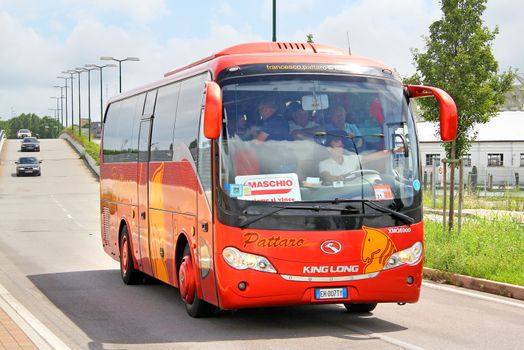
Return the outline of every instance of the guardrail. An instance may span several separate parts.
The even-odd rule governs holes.
[[[69,142],[69,143],[76,152],[84,159],[87,164],[88,168],[98,177],[100,176],[100,170],[98,165],[96,165],[96,161],[86,152],[85,151],[84,147],[81,145],[70,136],[66,133],[60,134],[60,138],[64,139]]]
[[[0,152],[1,152],[4,142],[6,138],[5,135],[6,137],[5,131],[2,129],[0,129]]]

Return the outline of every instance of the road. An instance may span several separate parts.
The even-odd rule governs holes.
[[[416,304],[401,306],[390,304],[379,305],[372,315],[349,315],[341,305],[292,307],[224,312],[210,319],[192,319],[186,314],[176,289],[159,283],[126,287],[120,279],[118,264],[102,251],[99,232],[98,182],[64,140],[41,140],[42,152],[34,154],[42,160],[42,177],[15,177],[14,162],[21,154],[18,141],[8,139],[0,156],[0,286],[24,312],[20,312],[42,337],[55,348],[88,349],[282,349],[471,349],[516,349],[522,347],[524,328],[524,302],[427,282],[423,286],[421,301]]]

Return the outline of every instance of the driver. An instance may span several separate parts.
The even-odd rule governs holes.
[[[321,179],[325,182],[344,181],[349,174],[359,169],[359,164],[361,160],[358,155],[352,153],[350,154],[344,154],[344,145],[342,137],[338,136],[330,136],[328,141],[330,156],[328,159],[319,162],[319,171]]]

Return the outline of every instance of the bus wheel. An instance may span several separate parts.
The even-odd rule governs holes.
[[[120,266],[121,276],[124,283],[130,285],[136,284],[140,282],[141,276],[140,271],[136,270],[133,263],[132,253],[131,248],[127,226],[123,226],[120,242]]]
[[[376,308],[377,304],[378,303],[354,303],[356,304],[349,303],[345,303],[344,305],[349,313],[368,313],[372,311]]]
[[[216,308],[216,307],[198,298],[196,291],[196,270],[193,264],[188,246],[186,245],[184,251],[184,255],[181,262],[178,273],[180,296],[185,305],[187,313],[191,316],[196,318],[209,316],[213,314]]]

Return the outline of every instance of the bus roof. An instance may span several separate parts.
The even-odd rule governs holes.
[[[347,51],[328,45],[312,43],[257,42],[259,43],[246,43],[232,46],[195,62],[169,71],[164,74],[164,78],[146,85],[112,97],[108,103],[125,98],[150,89],[167,84],[172,81],[206,70],[213,70],[215,78],[223,69],[244,64],[287,63],[302,63],[341,64],[364,67],[372,67],[384,70],[392,71],[388,66],[377,60],[351,54]]]
[[[298,62],[325,63],[351,63],[390,69],[378,61],[363,57],[352,55],[348,51],[328,45],[312,43],[295,43],[273,42],[260,42],[258,43],[246,43],[233,46],[220,51],[212,55],[190,64],[167,72],[163,77],[168,77],[177,73],[200,65],[215,59],[219,62],[227,60],[221,59],[229,57],[234,59],[237,65],[241,64],[256,63],[291,62]]]

